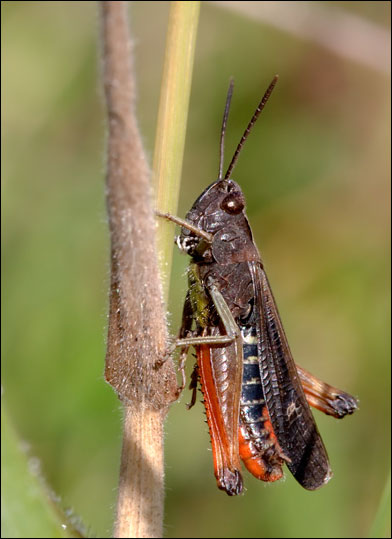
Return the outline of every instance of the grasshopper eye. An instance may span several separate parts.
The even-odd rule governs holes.
[[[240,213],[244,208],[244,201],[242,196],[238,193],[231,193],[223,199],[220,206],[222,210],[229,214],[235,215]]]

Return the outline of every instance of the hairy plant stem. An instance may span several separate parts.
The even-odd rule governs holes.
[[[127,3],[122,1],[101,1],[100,5],[103,70],[103,79],[108,119],[107,167],[106,185],[111,244],[111,290],[105,378],[113,387],[124,404],[124,432],[121,462],[116,522],[114,537],[163,537],[163,424],[169,403],[176,398],[177,384],[172,361],[167,360],[167,338],[166,319],[159,275],[155,243],[155,227],[150,182],[150,172],[143,149],[135,115],[135,85],[132,64],[132,50],[127,21]]]

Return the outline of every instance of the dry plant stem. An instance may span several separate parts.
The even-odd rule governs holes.
[[[135,414],[126,409],[119,485],[119,491],[116,526],[114,532],[114,537],[163,537],[163,470],[164,462],[162,446],[163,434],[163,416],[153,410],[145,409],[142,414]]]
[[[166,356],[167,334],[155,246],[155,222],[151,202],[150,173],[143,150],[134,111],[135,93],[132,65],[132,52],[127,19],[127,3],[122,1],[102,1],[100,5],[103,66],[103,79],[108,115],[107,196],[111,243],[111,284],[109,321],[105,376],[125,405],[124,435],[120,476],[115,537],[162,537],[163,501],[163,423],[168,404],[176,397],[176,380],[172,361],[158,362]]]

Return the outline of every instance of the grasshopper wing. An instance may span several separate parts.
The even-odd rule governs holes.
[[[255,293],[256,321],[261,380],[267,407],[273,428],[283,452],[291,460],[287,464],[291,472],[299,483],[308,490],[314,490],[324,485],[332,476],[327,454],[305,396],[301,383],[287,340],[273,295],[265,272],[260,262],[249,262]]]

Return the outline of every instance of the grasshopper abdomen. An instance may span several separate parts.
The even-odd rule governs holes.
[[[283,475],[282,465],[285,459],[272,427],[265,401],[260,375],[256,327],[240,327],[243,340],[243,375],[240,405],[239,430],[239,450],[240,456],[247,470],[258,479],[269,482],[279,480]]]

